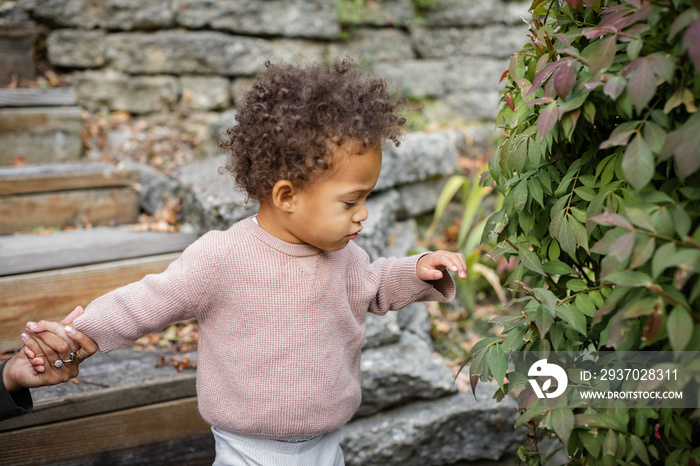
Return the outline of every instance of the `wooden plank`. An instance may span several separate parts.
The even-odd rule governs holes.
[[[156,366],[162,355],[170,358],[171,353],[163,351],[136,351],[131,348],[125,348],[105,354],[97,353],[80,365],[79,384],[67,383],[31,390],[35,408],[30,414],[0,422],[0,432],[80,418],[113,411],[132,408],[187,397],[196,396],[196,369],[186,369],[179,373],[173,365]],[[197,351],[187,354],[191,362],[197,361]],[[176,355],[180,358],[186,355]]]
[[[12,83],[13,77],[19,81],[26,80],[34,80],[36,69],[34,59],[34,47],[38,34],[38,29],[34,23],[28,22],[20,24],[3,24],[0,28],[0,85],[6,85]]]
[[[120,168],[104,163],[66,163],[62,164],[35,165],[0,167],[0,196],[8,195],[38,193],[65,190],[72,190],[107,187],[134,186],[140,182],[140,174],[138,169],[130,169]]]
[[[93,226],[136,223],[139,213],[139,193],[133,188],[105,188],[99,189],[5,196],[0,199],[0,217],[3,221],[0,225],[0,235],[31,231],[40,227],[57,227],[82,226],[85,219]]]
[[[19,336],[24,329],[28,320],[60,320],[78,305],[85,306],[98,297],[116,288],[141,279],[147,274],[163,272],[173,260],[180,256],[179,252],[163,255],[77,267],[66,269],[10,276],[0,278],[0,350],[7,348],[18,348],[22,345]]]
[[[77,105],[76,93],[74,88],[49,88],[45,89],[37,88],[16,88],[14,89],[0,89],[0,107],[17,107],[40,106],[52,106]]]
[[[80,159],[82,152],[82,109],[78,107],[37,107],[35,108],[6,108],[0,109],[0,165],[13,165],[17,158],[21,157],[28,163],[53,163]]]
[[[54,464],[94,457],[108,458],[110,453],[176,440],[207,437],[211,435],[210,426],[201,417],[197,409],[197,397],[192,397],[178,400],[95,416],[13,431],[0,433],[0,443],[2,447],[0,457],[5,464],[28,465]]]
[[[198,236],[193,232],[166,233],[130,231],[128,225],[114,228],[100,227],[84,230],[62,231],[46,235],[22,235],[0,236],[0,276],[77,266],[181,251],[195,241]]]

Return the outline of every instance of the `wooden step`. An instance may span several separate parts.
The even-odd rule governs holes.
[[[201,417],[197,409],[197,397],[193,397],[121,411],[0,434],[0,441],[3,442],[2,457],[6,464],[21,465],[38,465],[68,463],[76,465],[76,461],[87,460],[87,464],[98,464],[94,462],[100,457],[109,464],[122,464],[110,462],[112,453],[169,441],[187,440],[212,436],[210,426]]]
[[[106,354],[98,353],[81,364],[79,384],[69,383],[31,390],[35,405],[33,413],[0,423],[0,442],[3,446],[0,458],[4,463],[22,465],[67,463],[74,464],[94,464],[96,457],[115,459],[138,456],[143,461],[150,455],[148,464],[187,464],[178,462],[188,454],[186,446],[198,443],[206,448],[189,459],[207,459],[210,465],[214,455],[210,427],[201,417],[197,408],[195,370],[187,368],[180,373],[172,366],[155,367],[163,352],[141,352],[126,348]],[[68,438],[81,440],[71,442],[70,449],[65,447]],[[197,356],[196,352],[186,355],[196,362]],[[167,463],[163,463],[163,454],[172,456]],[[168,445],[170,452],[163,448],[159,449],[158,445]],[[28,445],[42,445],[42,448],[27,448]]]
[[[170,253],[183,250],[198,238],[196,234],[183,232],[169,233],[132,231],[130,226],[122,226],[114,228],[102,227],[87,229],[54,232],[48,235],[24,235],[0,236],[0,276],[10,275],[48,270]]]
[[[77,103],[76,93],[74,88],[16,88],[14,89],[0,89],[0,107],[29,107],[38,106],[42,107],[57,106],[75,106]]]
[[[0,225],[0,236],[20,232],[30,232],[38,228],[82,226],[87,223],[94,226],[136,223],[140,212],[139,204],[140,196],[134,188],[104,188],[96,189],[4,196],[0,197],[0,218],[4,219]]]
[[[13,165],[19,158],[31,164],[60,162],[78,160],[82,154],[82,108],[74,106],[66,107],[6,108],[0,109],[0,165]]]
[[[129,347],[104,354],[99,352],[80,364],[79,383],[67,383],[31,390],[35,408],[29,415],[14,418],[0,423],[0,432],[14,430],[100,414],[178,399],[196,396],[196,369],[185,369],[179,373],[171,363],[157,368],[158,362],[162,356],[169,358],[171,354],[161,350],[151,351],[137,351]],[[197,362],[197,351],[181,355],[173,355],[178,358],[186,356],[193,362]]]
[[[0,167],[0,196],[41,193],[59,191],[111,187],[133,187],[140,182],[139,170],[117,167],[104,163],[71,163],[65,164],[31,165],[12,167]]]
[[[47,271],[0,277],[0,351],[6,348],[18,348],[22,345],[19,336],[24,329],[27,321],[50,320],[60,320],[78,305],[85,306],[98,297],[116,288],[139,280],[148,274],[163,272],[181,253],[171,253],[161,255]]]

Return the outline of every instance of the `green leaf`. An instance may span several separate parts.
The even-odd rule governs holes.
[[[639,457],[642,462],[647,465],[650,465],[650,462],[645,444],[640,438],[634,435],[630,435],[629,438],[630,443],[637,457]]]
[[[630,64],[629,68],[633,70],[628,75],[628,82],[627,89],[630,97],[634,105],[638,112],[646,108],[656,91],[656,79],[649,63],[648,58],[644,57],[635,60]]]
[[[581,294],[576,297],[575,302],[575,306],[585,315],[589,317],[593,317],[596,311],[596,307],[594,304],[592,299],[586,294]]]
[[[639,235],[638,240],[635,245],[633,253],[629,265],[630,269],[635,269],[647,263],[652,256],[655,250],[655,238]]]
[[[636,234],[633,232],[628,232],[622,236],[617,239],[610,248],[611,254],[615,256],[621,263],[626,261],[632,253],[633,247],[635,242],[635,238]]]
[[[667,331],[672,349],[675,351],[683,351],[690,341],[693,332],[694,326],[692,318],[687,310],[680,306],[676,306],[669,314],[666,323]]]
[[[541,275],[546,275],[542,266],[540,260],[535,253],[526,248],[521,246],[518,253],[521,261],[525,267]]]
[[[639,287],[644,287],[650,284],[651,280],[649,276],[641,272],[631,271],[621,271],[612,273],[604,277],[605,280],[620,286]]]
[[[566,305],[563,306],[558,306],[556,309],[556,315],[560,318],[566,322],[575,330],[585,337],[587,336],[586,326],[587,327],[585,315],[578,310],[574,310]]]
[[[568,265],[563,262],[557,260],[553,260],[542,264],[542,267],[546,273],[555,276],[566,275],[570,274],[575,273],[574,269]]]
[[[501,349],[499,345],[494,345],[490,347],[489,362],[489,368],[493,377],[501,389],[504,389],[505,376],[507,371],[508,361],[507,357]]]
[[[636,121],[630,121],[618,124],[608,138],[600,144],[599,149],[605,149],[611,147],[627,145],[631,136],[636,133],[640,122]]]
[[[574,415],[571,408],[557,408],[551,411],[552,421],[552,426],[554,431],[561,440],[566,449],[568,445],[570,436],[573,430],[575,421]]]
[[[613,62],[615,56],[617,41],[616,35],[611,35],[603,39],[594,42],[581,53],[585,57],[589,57],[589,71],[592,76],[603,70],[607,70]]]
[[[555,100],[551,103],[541,111],[537,121],[537,129],[540,137],[539,140],[542,141],[551,131],[558,120],[558,114],[557,103]]]
[[[603,442],[602,449],[602,455],[610,455],[614,457],[616,453],[617,449],[617,437],[615,433],[612,429],[607,429]]]
[[[653,154],[650,148],[639,133],[632,140],[626,149],[623,156],[622,163],[623,174],[633,187],[638,191],[645,187],[651,180],[655,170],[655,166]]]
[[[554,322],[554,318],[550,312],[543,305],[539,305],[534,312],[534,319],[533,321],[539,331],[540,338],[544,340],[547,333]]]
[[[557,297],[549,290],[542,288],[533,288],[533,294],[547,310],[549,310],[553,317],[555,315],[555,311],[556,305],[558,301]]]
[[[515,351],[519,351],[522,347],[524,343],[524,338],[529,330],[528,326],[521,325],[511,331],[507,334],[505,339],[501,345],[500,345],[503,352],[507,354],[508,352]]]
[[[558,242],[562,250],[566,252],[574,259],[577,242],[576,232],[571,222],[570,222],[565,210],[561,210],[553,217],[549,227],[549,232]]]

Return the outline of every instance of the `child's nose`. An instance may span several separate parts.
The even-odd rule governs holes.
[[[362,202],[358,211],[354,214],[353,219],[353,221],[358,223],[363,221],[367,219],[368,217],[368,211],[364,202]]]

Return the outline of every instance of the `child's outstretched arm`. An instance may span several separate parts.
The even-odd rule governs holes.
[[[439,250],[424,255],[419,259],[416,265],[416,272],[419,278],[425,281],[437,280],[442,278],[446,268],[457,274],[461,279],[466,279],[467,268],[464,254],[441,250]]]

